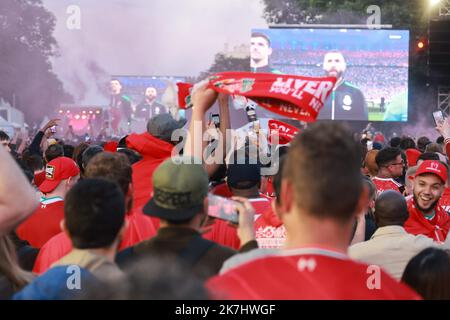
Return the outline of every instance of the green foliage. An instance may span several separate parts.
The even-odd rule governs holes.
[[[220,53],[216,55],[215,60],[213,64],[209,70],[210,73],[214,73],[223,72],[231,70],[236,71],[250,71],[250,58],[243,58],[229,57]]]
[[[1,0],[0,6],[0,97],[11,103],[14,95],[16,99],[16,107],[26,112],[29,121],[41,121],[42,115],[53,111],[63,99],[70,100],[69,96],[64,92],[63,85],[53,72],[50,58],[57,56],[57,44],[53,34],[55,26],[55,18],[49,11],[44,8],[41,0]]]
[[[427,1],[423,0],[336,0],[262,0],[265,6],[264,16],[267,22],[277,24],[281,23],[292,24],[317,23],[331,23],[342,24],[365,23],[369,15],[367,8],[371,5],[378,5],[381,9],[381,24],[392,24],[394,28],[409,28],[413,30],[425,30],[428,16]]]
[[[221,72],[234,71],[246,71],[246,72],[250,71],[250,57],[240,58],[228,56],[222,53],[217,53],[215,59],[212,65],[206,72],[202,72],[196,80],[197,81],[202,80],[213,74]]]

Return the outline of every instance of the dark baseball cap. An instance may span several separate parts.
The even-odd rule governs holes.
[[[153,175],[153,197],[143,208],[144,214],[163,219],[173,221],[181,221],[190,219],[203,210],[204,200],[208,193],[208,175],[202,164],[196,164],[195,158],[191,157],[172,157],[163,162],[156,170]]]
[[[171,142],[171,138],[172,134],[175,130],[183,127],[186,123],[186,119],[181,119],[178,121],[173,118],[171,114],[167,113],[163,113],[155,116],[151,118],[148,122],[147,127],[147,132],[155,137],[156,137],[167,142]]]
[[[246,163],[242,164],[238,163],[229,164],[227,170],[227,184],[231,187],[235,189],[248,189],[253,187],[260,183],[261,177],[261,164],[254,164]]]

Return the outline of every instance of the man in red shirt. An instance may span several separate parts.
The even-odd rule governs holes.
[[[439,201],[439,206],[441,206],[450,216],[450,187],[446,187]]]
[[[256,239],[258,243],[259,248],[276,249],[280,248],[283,246],[286,239],[286,230],[281,220],[276,213],[277,209],[280,204],[281,184],[281,178],[286,156],[281,156],[279,162],[279,171],[273,178],[273,186],[275,198],[273,198],[270,208],[268,208],[256,219],[255,224]]]
[[[140,134],[130,134],[126,139],[126,144],[128,148],[138,152],[142,156],[141,160],[133,164],[133,177],[132,177],[134,189],[133,204],[134,209],[141,210],[144,205],[150,200],[153,189],[152,182],[152,176],[157,167],[165,160],[170,157],[175,144],[179,141],[171,141],[172,133],[176,130],[182,128],[186,122],[184,119],[177,121],[169,114],[165,113],[156,116],[149,120],[147,127],[147,132]],[[159,228],[159,219],[152,218],[155,228]]]
[[[235,268],[207,282],[207,286],[214,298],[225,299],[389,299],[419,299],[418,295],[406,286],[397,282],[378,267],[361,264],[350,260],[346,252],[352,235],[353,223],[356,215],[368,204],[368,190],[364,187],[360,170],[360,158],[359,147],[352,137],[351,133],[338,123],[315,123],[294,140],[288,155],[283,173],[282,190],[279,214],[286,228],[287,237],[284,248],[277,253],[260,258]]]
[[[47,163],[45,171],[46,174],[45,179],[39,187],[39,189],[44,195],[40,201],[40,207],[26,220],[17,228],[17,234],[21,239],[29,242],[32,247],[41,248],[48,240],[61,231],[60,227],[60,223],[64,216],[64,198],[73,185],[78,181],[80,172],[79,168],[72,159],[65,157],[59,157]]]
[[[450,156],[450,125],[449,120],[447,117],[445,120],[438,124],[437,129],[436,127],[437,130],[441,135],[444,139],[444,143],[445,147],[444,151],[447,156]],[[440,205],[443,207],[446,212],[450,214],[450,187],[447,187],[442,196],[440,200]]]
[[[54,159],[64,156],[64,153],[63,146],[59,144],[54,144],[49,146],[48,147],[44,153],[44,159],[45,163],[48,163]],[[45,179],[46,174],[45,170],[40,171],[42,172],[35,173],[34,178],[34,183],[38,188]]]
[[[378,172],[377,176],[372,178],[372,180],[376,187],[378,194],[386,190],[394,190],[403,193],[404,187],[393,179],[402,176],[404,166],[404,162],[401,154],[401,150],[397,148],[388,147],[379,151],[375,158],[378,168]]]
[[[438,242],[444,242],[450,229],[450,217],[442,207],[438,204],[445,189],[445,184],[448,177],[448,172],[447,168],[442,162],[435,160],[426,160],[420,164],[415,176],[413,187],[413,198],[408,201],[408,210],[410,215],[405,224],[406,231],[415,235],[422,234],[429,237]]]
[[[252,205],[255,211],[255,218],[257,219],[264,213],[270,216],[272,215],[271,204],[271,198],[260,193],[259,191],[261,179],[261,168],[259,164],[249,164],[249,157],[239,162],[228,165],[227,172],[227,184],[232,196],[247,198]],[[217,219],[214,224],[212,231],[204,235],[204,238],[235,249],[237,251],[240,247],[240,242],[236,228],[232,226],[228,223],[222,220]]]
[[[126,225],[125,230],[118,248],[120,250],[124,249],[154,236],[156,232],[151,219],[140,211],[132,210],[133,200],[132,169],[128,159],[125,155],[118,153],[103,152],[94,156],[89,162],[85,170],[85,178],[100,178],[112,181],[118,184],[125,197],[125,204],[127,213],[125,217]],[[41,249],[35,263],[33,271],[40,274],[49,269],[52,264],[60,259],[67,254],[73,249],[72,242],[66,233],[60,232],[59,234],[51,238]]]

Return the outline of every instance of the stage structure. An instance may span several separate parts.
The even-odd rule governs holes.
[[[450,0],[441,0],[439,4],[439,16],[436,20],[431,20],[429,26],[429,57],[428,61],[429,65],[429,73],[432,83],[434,83],[437,89],[437,108],[443,111],[446,116],[450,115]]]
[[[89,136],[94,135],[101,129],[105,119],[105,114],[106,106],[92,105],[73,105],[63,104],[57,111],[56,117],[61,120],[60,127],[64,131],[60,133],[66,134],[70,126],[76,135],[83,135],[88,134]]]

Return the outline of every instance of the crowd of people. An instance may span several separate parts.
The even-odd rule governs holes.
[[[227,131],[233,128],[229,115],[228,97],[201,85],[192,95],[193,107],[191,122],[177,121],[168,113],[153,116],[148,122],[146,132],[129,134],[117,141],[71,144],[48,133],[59,121],[51,120],[37,132],[31,142],[10,139],[4,132],[0,134],[0,299],[274,299],[450,299],[450,197],[448,159],[450,148],[450,123],[446,120],[437,127],[440,136],[435,143],[426,137],[396,137],[389,140],[380,132],[353,133],[340,122],[319,121],[302,130],[287,145],[270,146],[280,155],[264,166],[278,168],[272,176],[263,175],[258,139],[248,139],[239,150],[227,149]],[[238,221],[233,223],[226,217],[213,218],[208,215],[210,195],[219,196],[238,213]],[[218,125],[208,123],[208,111],[217,101],[221,119]],[[187,137],[176,141],[172,138],[175,130],[186,130]],[[218,135],[207,141],[202,138],[206,130],[215,131]]]
[[[379,103],[383,97],[387,104],[395,95],[407,89],[408,79],[408,68],[404,67],[394,67],[390,68],[377,66],[373,67],[367,66],[349,66],[346,74],[346,78],[363,91],[367,100]],[[289,74],[301,74],[306,76],[315,77],[322,74],[321,67],[314,65],[310,66],[284,65],[279,65],[275,64],[278,68],[283,70]]]
[[[348,58],[348,66],[372,66],[395,67],[408,67],[408,53],[403,51],[380,51],[358,50],[341,50],[343,55]],[[272,58],[273,63],[280,64],[311,65],[316,65],[322,63],[321,58],[331,49],[321,49],[311,48],[307,50],[295,48],[297,49],[278,49],[273,51]]]

